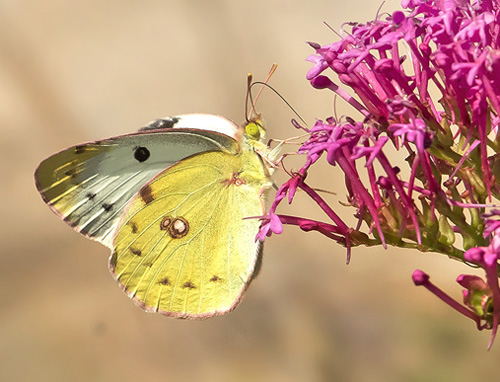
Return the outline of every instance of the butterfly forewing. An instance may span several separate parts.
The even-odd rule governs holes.
[[[144,186],[130,204],[121,221],[114,242],[114,250],[110,264],[111,270],[126,292],[144,309],[177,317],[202,318],[224,313],[235,307],[254,272],[261,244],[254,242],[259,225],[258,219],[243,219],[263,214],[260,190],[268,185],[268,179],[260,159],[255,154],[243,153],[236,155],[219,151],[200,154],[186,159],[164,171],[148,184]],[[249,161],[254,163],[247,167]]]
[[[185,129],[167,129],[127,135],[72,147],[50,157],[41,163],[35,173],[37,187],[44,200],[58,215],[79,232],[110,247],[113,233],[126,205],[137,194],[141,187],[161,171],[186,157],[207,151],[222,151],[235,154],[239,148],[238,143],[231,137],[212,131]]]

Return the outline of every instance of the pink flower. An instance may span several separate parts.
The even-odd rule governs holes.
[[[346,246],[349,258],[352,248],[359,245],[389,245],[438,253],[483,267],[486,277],[485,285],[465,276],[460,279],[466,289],[464,304],[454,303],[420,274],[413,275],[415,279],[456,309],[477,322],[479,328],[490,328],[494,339],[500,319],[500,290],[498,284],[498,260],[500,252],[500,213],[496,210],[488,212],[488,208],[500,204],[500,4],[493,0],[404,0],[401,5],[406,9],[365,24],[351,23],[340,40],[324,45],[309,43],[316,53],[306,58],[314,64],[306,76],[313,88],[335,93],[363,116],[362,120],[325,118],[318,120],[309,131],[309,138],[297,152],[304,155],[304,165],[280,189],[259,234],[260,239],[283,230],[283,226],[296,225],[305,231],[314,230]],[[334,173],[322,175],[325,180],[338,181],[338,171],[342,171],[347,204],[353,207],[357,223],[350,228],[307,181],[307,175],[316,170],[315,164],[323,160],[336,168]],[[325,213],[325,221],[281,215],[275,210],[287,194],[290,204],[298,187],[318,204]]]

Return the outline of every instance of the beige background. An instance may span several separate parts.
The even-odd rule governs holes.
[[[180,321],[142,312],[118,288],[107,271],[107,249],[74,233],[44,206],[34,187],[33,171],[40,160],[66,146],[133,131],[156,117],[191,112],[209,112],[242,122],[246,75],[250,70],[258,80],[264,78],[273,61],[280,65],[271,83],[310,122],[333,113],[333,95],[311,89],[304,77],[310,65],[304,60],[312,51],[304,42],[310,40],[329,44],[336,36],[321,23],[325,21],[338,30],[342,22],[374,19],[379,1],[293,0],[215,1],[45,0],[0,0],[0,170],[1,176],[0,381],[137,381],[141,380],[268,381],[430,381],[495,380],[499,372],[500,343],[486,353],[489,334],[476,332],[473,323],[455,314],[427,292],[412,285],[411,274],[416,267],[429,271],[434,280],[458,299],[461,291],[453,281],[460,272],[471,272],[467,267],[438,255],[399,250],[354,249],[351,266],[345,266],[345,249],[315,233],[304,234],[293,227],[266,242],[263,270],[234,313],[200,322]],[[289,122],[294,114],[269,91],[261,98],[258,109],[263,111],[271,137],[286,138],[296,134]],[[344,199],[341,174],[334,167],[326,174],[312,175],[312,185],[336,191],[338,195],[329,197],[333,206]],[[314,216],[314,207],[299,196],[293,213]],[[339,100],[336,113],[357,116]],[[388,2],[383,10],[395,9],[397,2]],[[347,220],[354,212],[342,211]]]

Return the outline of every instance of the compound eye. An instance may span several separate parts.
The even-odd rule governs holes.
[[[247,136],[251,138],[256,140],[260,139],[261,134],[260,131],[260,124],[257,123],[259,122],[249,122],[245,127],[245,131]]]

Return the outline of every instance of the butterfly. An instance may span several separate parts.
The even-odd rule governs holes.
[[[41,162],[35,173],[36,186],[44,201],[59,217],[81,234],[110,248],[109,270],[129,297],[144,310],[178,318],[205,318],[226,313],[235,309],[247,287],[259,270],[262,251],[262,243],[254,241],[260,224],[256,217],[264,214],[263,200],[264,192],[271,187],[272,167],[267,156],[271,154],[263,141],[265,131],[259,118],[254,118],[239,128],[232,122],[217,115],[192,114],[157,119],[135,133],[74,146],[53,155]]]

